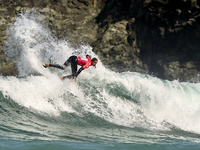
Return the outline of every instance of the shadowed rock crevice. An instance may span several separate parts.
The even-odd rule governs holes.
[[[117,0],[17,0],[19,1],[12,0],[6,1],[0,0],[0,41],[1,63],[0,72],[4,75],[12,75],[17,74],[15,65],[6,58],[3,54],[4,41],[7,39],[6,30],[14,21],[16,17],[19,13],[33,8],[37,10],[40,22],[56,36],[61,39],[68,40],[73,47],[77,47],[82,43],[87,43],[93,47],[93,51],[98,54],[105,66],[115,71],[135,71],[143,73],[152,74],[161,78],[170,80],[177,79],[181,81],[186,81],[196,77],[200,73],[199,60],[200,52],[200,33],[200,2],[196,0],[155,0],[131,0],[127,1]]]
[[[165,79],[174,80],[172,79],[188,80],[198,75],[199,69],[198,65],[199,63],[199,34],[198,36],[199,28],[199,2],[195,1],[185,1],[181,0],[175,1],[128,1],[131,3],[123,3],[123,5],[117,6],[118,0],[108,1],[106,7],[102,11],[97,18],[99,21],[99,26],[98,30],[99,36],[99,42],[94,46],[94,50],[98,53],[98,49],[105,49],[109,46],[111,50],[120,45],[124,45],[127,49],[127,57],[123,57],[120,53],[115,52],[115,57],[119,56],[123,60],[129,59],[133,61],[128,65],[122,67],[133,71],[137,71],[152,74]],[[107,59],[103,58],[108,66],[118,66],[111,68],[115,70],[118,70],[122,64],[118,64],[115,62],[108,62],[112,56],[108,55],[111,51],[106,52],[107,55],[103,54],[109,58]],[[117,45],[112,43],[110,39],[115,39],[122,42]],[[126,30],[124,27],[120,33],[119,24],[122,26],[122,24],[126,25]],[[116,9],[115,7],[119,7],[116,15]],[[122,49],[120,52],[126,53]],[[123,40],[125,36],[127,40]],[[127,8],[125,10],[120,8]],[[117,33],[118,29],[119,36]]]

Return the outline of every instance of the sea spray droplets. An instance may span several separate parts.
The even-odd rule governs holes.
[[[38,22],[36,18],[36,13],[31,13],[27,12],[23,14],[22,14],[17,18],[15,23],[12,25],[8,31],[8,39],[6,43],[5,50],[4,48],[5,53],[9,58],[18,60],[18,68],[19,76],[25,76],[31,74],[43,74],[44,70],[41,64],[42,64],[49,61],[49,58],[51,58],[58,61],[63,63],[63,61],[67,59],[67,55],[70,55],[71,52],[69,46],[63,41],[60,45],[60,46],[57,44],[58,40],[47,30],[39,23]],[[62,44],[66,46],[64,50]],[[66,55],[62,55],[64,51]]]
[[[183,130],[200,133],[199,120],[194,118],[199,118],[199,94],[200,88],[198,84],[182,83],[175,81],[172,82],[161,80],[157,78],[137,73],[116,73],[109,70],[104,67],[99,59],[96,70],[92,67],[82,72],[78,78],[78,86],[73,81],[67,80],[63,82],[59,79],[59,76],[67,75],[71,72],[70,67],[63,71],[56,69],[45,69],[42,65],[50,59],[55,63],[62,64],[66,61],[68,57],[74,54],[82,57],[86,54],[89,54],[93,57],[99,57],[91,51],[91,47],[84,45],[76,50],[70,47],[66,41],[59,40],[55,37],[37,21],[35,12],[33,14],[26,12],[16,19],[16,22],[12,25],[8,31],[9,39],[6,41],[5,52],[10,58],[17,58],[18,62],[18,70],[20,76],[26,76],[26,78],[19,79],[14,77],[0,78],[1,82],[0,89],[3,92],[20,105],[32,110],[46,114],[59,115],[65,111],[67,114],[74,113],[81,116],[92,113],[93,117],[98,117],[112,124],[123,126],[131,128],[137,127],[158,130],[168,130],[173,126]],[[66,91],[72,91],[78,98],[70,96]],[[85,117],[81,124],[89,122],[89,118]],[[167,126],[165,122],[172,126]],[[41,76],[33,76],[35,75],[43,75]]]

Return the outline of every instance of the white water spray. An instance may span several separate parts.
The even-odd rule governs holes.
[[[62,64],[66,61],[68,57],[74,54],[84,57],[85,54],[89,54],[93,57],[99,57],[92,52],[92,48],[88,46],[83,46],[75,50],[65,41],[59,40],[54,36],[38,22],[34,14],[27,12],[17,18],[15,22],[8,31],[9,38],[6,42],[5,53],[12,59],[17,59],[18,65],[19,76],[25,76],[25,78],[5,77],[0,77],[0,90],[3,94],[8,96],[14,101],[20,105],[32,110],[53,115],[60,115],[61,112],[75,113],[80,115],[89,112],[112,123],[128,127],[139,127],[158,130],[169,130],[169,126],[166,126],[165,122],[186,131],[200,133],[199,121],[200,97],[200,88],[199,84],[195,84],[164,81],[154,77],[137,73],[115,73],[105,68],[99,60],[97,66],[97,70],[91,67],[79,74],[77,86],[73,81],[67,80],[63,82],[59,79],[59,76],[70,74],[71,70],[68,67],[64,72],[57,69],[45,69],[42,65],[50,59],[55,63]],[[72,96],[67,92],[70,91],[79,97],[77,98]],[[81,111],[77,112],[77,107],[82,107]]]

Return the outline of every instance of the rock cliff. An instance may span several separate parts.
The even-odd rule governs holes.
[[[186,81],[196,77],[200,71],[200,53],[199,49],[200,45],[200,2],[196,0],[129,0],[125,1],[119,0],[17,0],[10,0],[8,1],[0,0],[0,40],[1,62],[0,72],[4,75],[13,75],[17,74],[16,69],[16,65],[8,60],[3,54],[3,46],[6,39],[6,30],[14,21],[17,15],[23,11],[35,8],[39,14],[41,22],[56,36],[63,39],[69,40],[74,47],[78,46],[82,43],[87,43],[93,47],[93,51],[98,54],[105,65],[111,69],[117,71],[135,71],[154,75],[161,78],[170,80],[177,79],[181,81]]]

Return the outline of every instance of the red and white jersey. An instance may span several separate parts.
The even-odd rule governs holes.
[[[78,56],[77,55],[78,61],[78,65],[82,66],[84,69],[90,67],[91,65],[91,59],[88,55],[86,58],[82,58]]]

